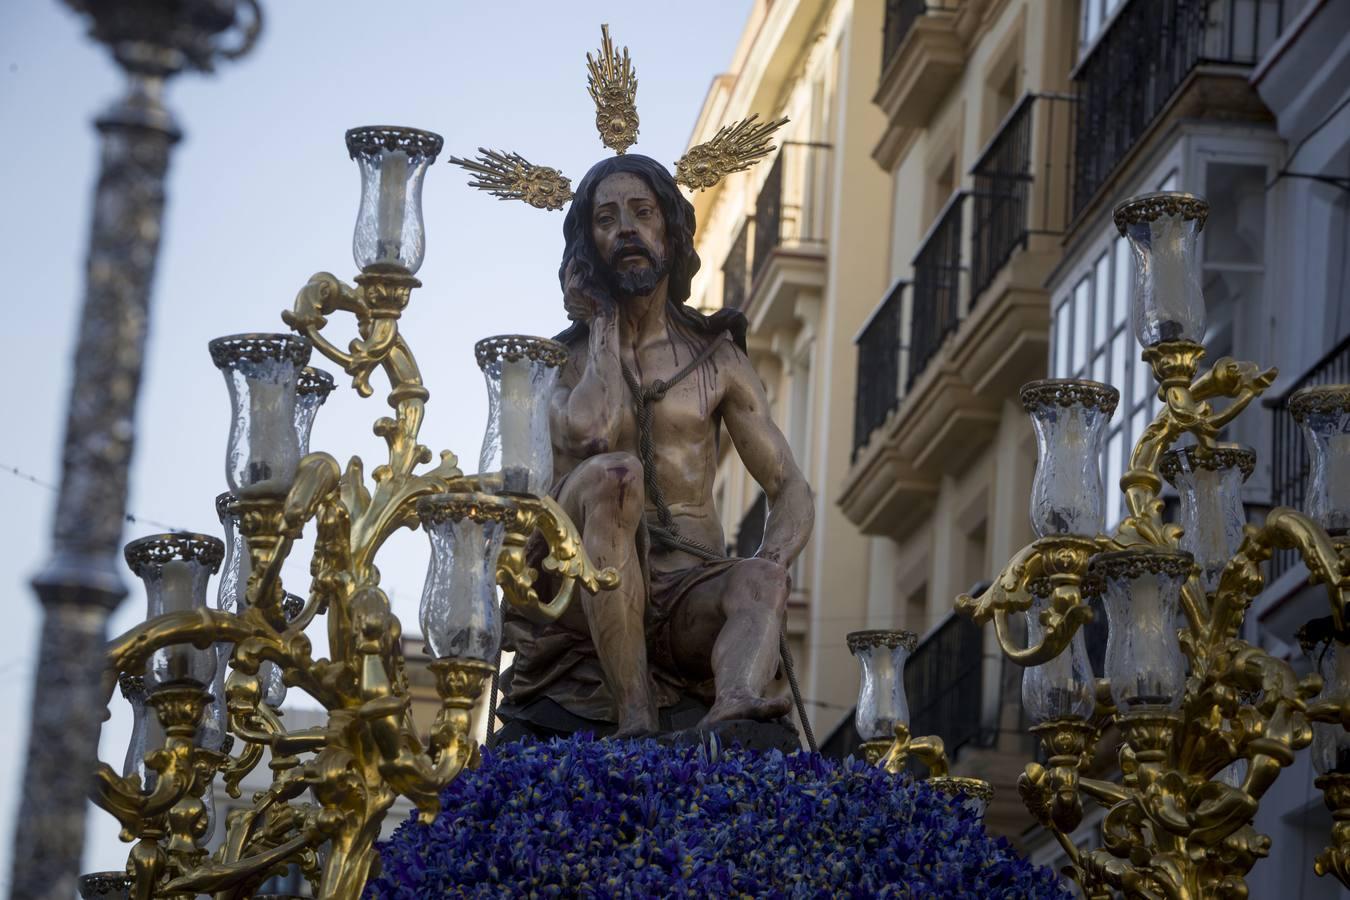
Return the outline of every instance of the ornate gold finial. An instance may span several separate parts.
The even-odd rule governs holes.
[[[587,54],[589,92],[596,107],[596,126],[603,144],[621,155],[636,142],[639,129],[639,118],[635,103],[637,81],[627,47],[623,48],[621,58],[615,51],[606,23],[602,28],[602,44],[597,52],[598,58]]]
[[[789,120],[785,117],[759,125],[756,114],[719,130],[710,141],[694,146],[676,162],[676,181],[692,190],[702,190],[710,188],[728,174],[745,170],[775,149],[769,137]]]
[[[448,161],[476,175],[469,185],[504,200],[521,200],[538,209],[561,210],[572,196],[569,179],[556,169],[532,164],[516,153],[508,153],[479,148],[480,156],[476,159],[465,159],[452,156]]]

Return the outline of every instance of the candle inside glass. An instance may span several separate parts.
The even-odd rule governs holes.
[[[501,365],[501,443],[504,490],[522,493],[530,488],[531,449],[529,436],[534,398],[531,389],[531,377],[532,361],[524,357],[515,360],[503,361]]]
[[[377,220],[377,262],[399,264],[405,214],[408,171],[408,154],[402,151],[386,153],[380,161],[380,181]]]

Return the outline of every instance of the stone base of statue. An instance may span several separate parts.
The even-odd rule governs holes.
[[[707,706],[692,698],[686,698],[660,712],[660,732],[652,737],[659,742],[676,746],[701,742],[706,734],[715,734],[723,745],[735,744],[750,750],[779,750],[787,754],[803,748],[797,730],[788,718],[766,722],[746,719],[728,720],[702,730],[697,726],[709,710]],[[617,727],[614,723],[577,716],[549,698],[539,698],[521,707],[503,703],[497,713],[505,723],[496,735],[495,745],[527,739],[543,740],[586,733],[601,738],[611,736]]]

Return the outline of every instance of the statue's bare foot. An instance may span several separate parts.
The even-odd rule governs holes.
[[[613,733],[612,737],[620,739],[631,739],[651,736],[659,732],[659,722],[654,712],[647,710],[646,711],[621,713],[617,730]]]
[[[790,697],[764,698],[743,695],[741,696],[719,697],[700,723],[699,727],[704,728],[720,722],[738,719],[749,719],[761,721],[767,721],[781,718],[791,710],[791,701]]]

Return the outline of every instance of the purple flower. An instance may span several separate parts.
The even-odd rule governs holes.
[[[848,759],[840,763],[809,753],[757,752],[719,746],[669,747],[650,741],[599,741],[580,736],[546,743],[511,744],[484,753],[481,768],[461,775],[443,794],[444,812],[428,827],[410,817],[379,849],[382,866],[365,890],[368,898],[575,896],[591,898],[662,896],[878,897],[1067,898],[1072,896],[1051,870],[1030,865],[1002,839],[991,838],[973,816],[927,786]]]

